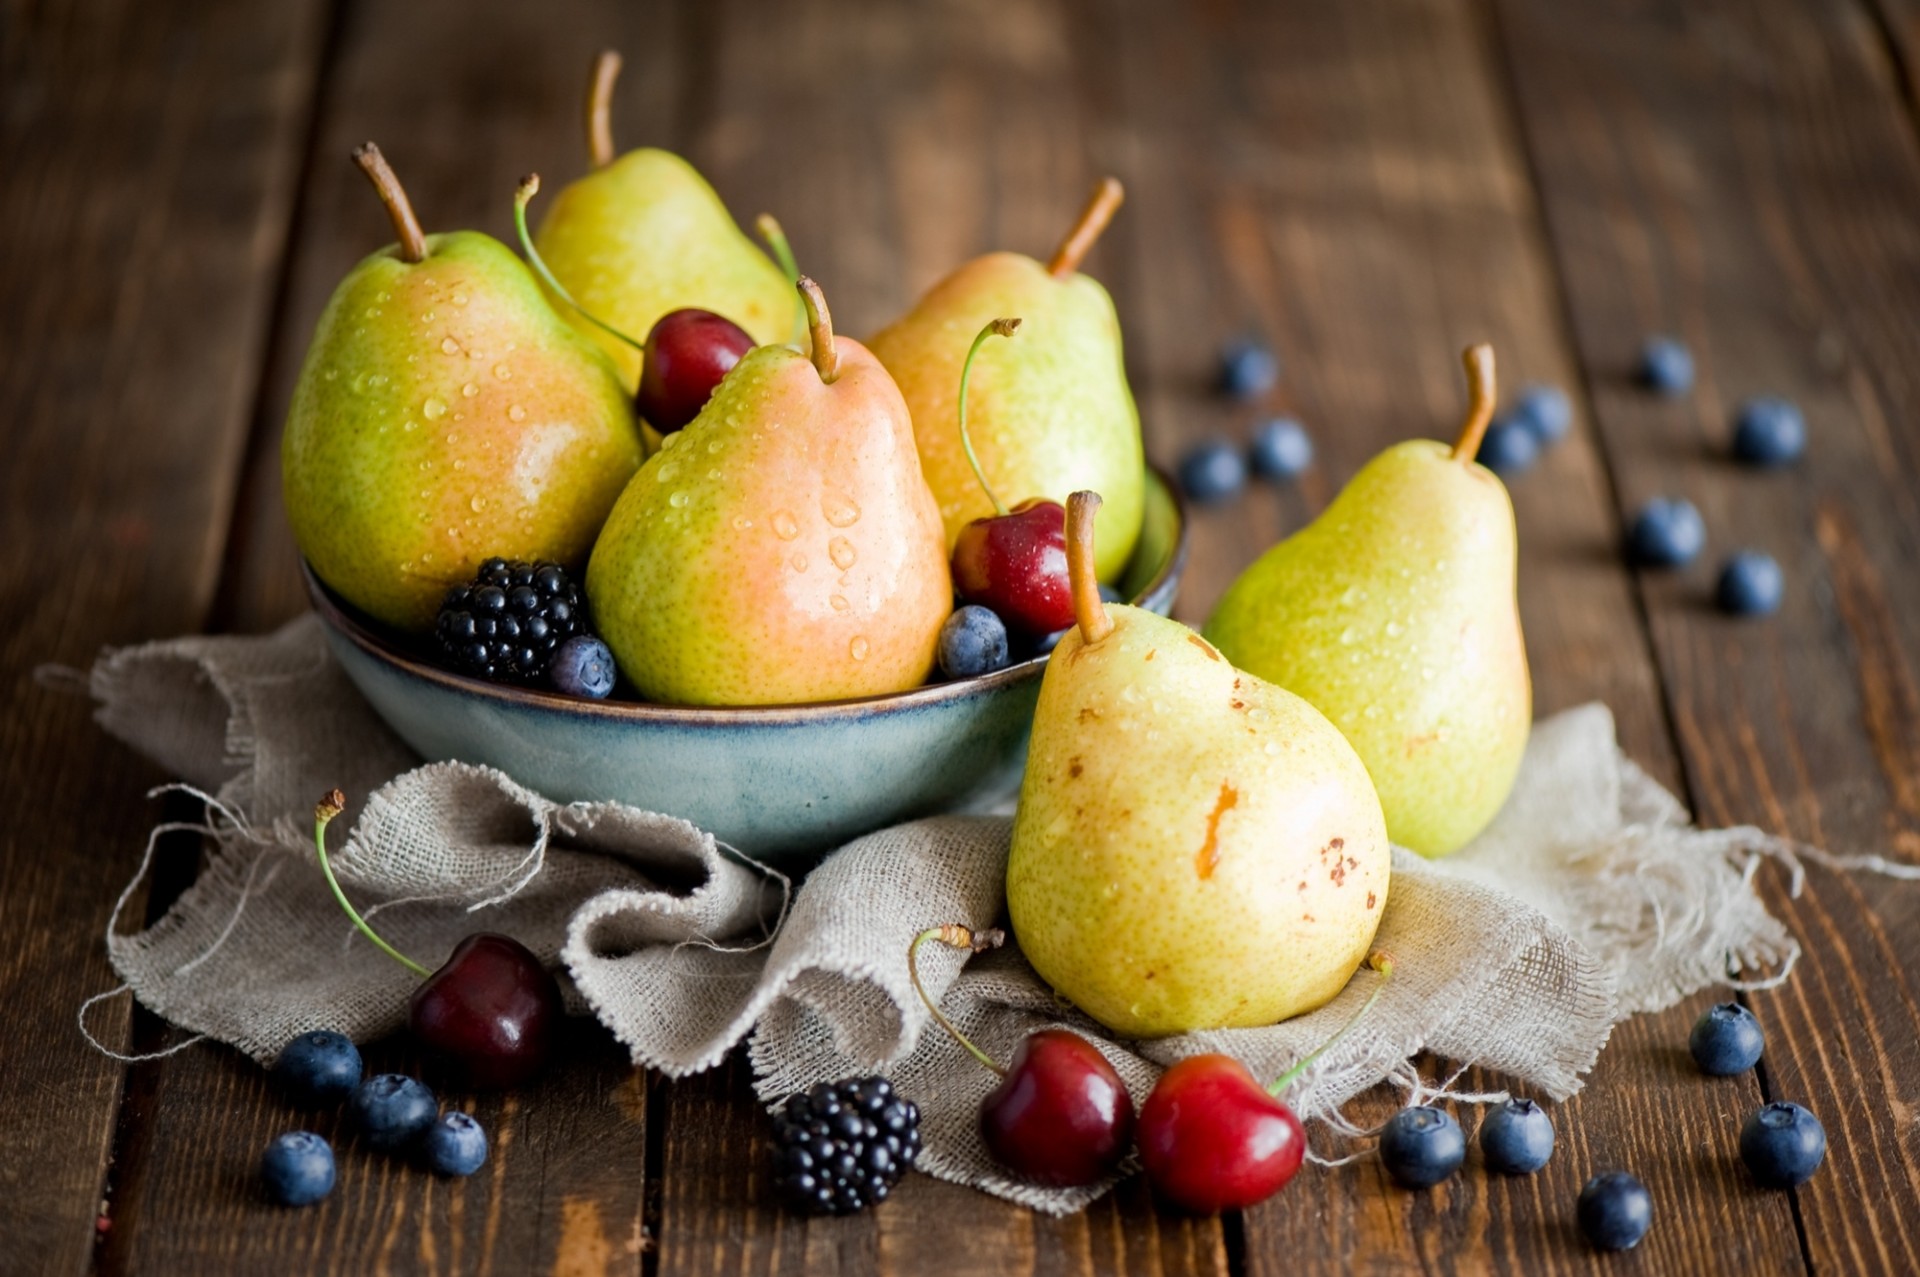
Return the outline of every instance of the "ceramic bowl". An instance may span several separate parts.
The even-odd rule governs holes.
[[[748,856],[795,867],[859,835],[917,816],[941,812],[987,810],[1017,788],[1046,657],[1042,655],[988,675],[872,698],[796,706],[716,708],[573,699],[545,691],[496,685],[439,669],[339,601],[308,571],[306,582],[333,654],[379,715],[424,758],[490,764],[558,802],[613,800],[686,818]],[[1170,610],[1188,553],[1185,512],[1166,477],[1150,470],[1142,538],[1120,588],[1131,601],[1164,615]]]

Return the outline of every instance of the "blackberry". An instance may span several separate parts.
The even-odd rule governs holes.
[[[886,1079],[874,1076],[815,1085],[810,1091],[790,1097],[775,1117],[774,1170],[776,1192],[793,1208],[811,1214],[848,1215],[884,1200],[920,1152],[919,1112],[914,1102],[898,1097]]]
[[[496,557],[482,563],[473,581],[449,591],[436,620],[436,639],[447,667],[493,682],[543,683],[555,649],[567,639],[586,631],[585,609],[579,588],[559,564],[510,561]]]

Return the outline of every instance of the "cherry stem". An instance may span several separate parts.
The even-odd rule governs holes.
[[[831,316],[824,294],[816,283],[802,274],[795,282],[805,309],[811,343],[811,358],[824,384],[832,384],[840,376],[840,361],[834,338]]]
[[[1390,954],[1383,950],[1376,951],[1369,956],[1367,964],[1379,973],[1381,977],[1370,996],[1349,1020],[1325,1042],[1279,1077],[1267,1088],[1269,1093],[1277,1097],[1314,1063],[1343,1038],[1365,1017],[1382,995],[1394,972],[1394,960]]]
[[[1004,932],[998,929],[987,929],[976,932],[960,924],[949,924],[924,931],[916,936],[908,949],[908,966],[911,982],[932,1016],[950,1036],[983,1065],[1003,1078],[1008,1071],[987,1055],[970,1040],[946,1017],[928,994],[921,980],[917,965],[917,954],[921,945],[928,940],[937,940],[952,947],[979,953],[999,946],[1005,939]]]
[[[1076,222],[1055,251],[1047,267],[1048,273],[1058,280],[1076,271],[1124,201],[1124,189],[1118,179],[1108,176],[1098,183]]]
[[[756,217],[756,230],[768,246],[790,285],[797,285],[801,275],[790,242],[779,221],[772,214],[762,213]],[[796,295],[796,340],[809,329],[808,316],[804,301]]]
[[[410,264],[422,261],[429,254],[426,238],[403,187],[376,144],[369,140],[352,150],[352,158],[371,182],[388,213],[396,233],[402,259]]]
[[[1452,459],[1465,462],[1474,460],[1493,415],[1497,399],[1497,387],[1493,347],[1486,342],[1467,347],[1462,356],[1468,380],[1469,396],[1468,412],[1452,452]]]
[[[1070,495],[1067,505],[1066,528],[1066,548],[1070,589],[1076,620],[1086,644],[1098,643],[1114,630],[1114,625],[1099,594],[1099,583],[1095,566],[1094,521],[1103,499],[1096,492],[1080,491]]]
[[[611,104],[614,87],[623,65],[621,55],[613,50],[605,50],[597,55],[592,68],[586,104],[587,139],[590,162],[595,169],[606,168],[616,157],[611,126]]]
[[[990,485],[977,458],[967,426],[968,391],[970,379],[976,356],[989,337],[996,335],[1011,338],[1023,321],[1018,318],[998,318],[989,322],[975,337],[964,361],[960,382],[957,413],[960,437],[965,455],[975,476],[998,516],[1006,516],[1009,512]]]
[[[347,899],[334,873],[325,845],[325,832],[328,825],[344,809],[345,797],[340,789],[333,789],[316,806],[314,839],[319,861],[324,877],[337,901],[358,929],[379,949],[421,977],[426,979],[433,974],[430,970],[397,950],[376,933]]]
[[[580,305],[552,273],[536,248],[528,228],[526,212],[530,200],[541,188],[538,174],[529,174],[521,179],[515,194],[515,224],[519,242],[534,272],[547,289],[588,322],[644,355],[646,345],[596,317]]]

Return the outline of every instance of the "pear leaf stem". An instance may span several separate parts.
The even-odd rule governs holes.
[[[970,378],[976,356],[989,337],[997,335],[1011,339],[1023,321],[1018,318],[996,318],[988,323],[974,338],[963,364],[958,395],[957,417],[960,437],[964,453],[977,480],[994,508],[996,515],[1005,516],[1010,512],[991,487],[977,458],[967,426],[968,397]]]
[[[401,953],[375,932],[347,899],[334,873],[325,845],[325,830],[330,823],[345,807],[345,795],[337,788],[332,790],[316,805],[314,839],[319,862],[326,881],[337,901],[358,929],[379,949],[424,979],[433,975],[426,967]]]
[[[801,277],[797,262],[789,240],[781,224],[773,215],[763,212],[756,217],[755,229],[771,251],[790,285],[797,285]],[[804,300],[796,296],[796,323],[794,331],[796,343],[807,333],[809,326]]]
[[[644,353],[645,344],[596,317],[580,305],[552,273],[536,248],[528,228],[526,212],[530,200],[541,188],[538,174],[529,174],[521,179],[515,195],[515,225],[519,242],[535,274],[551,293],[591,324],[638,351]]]
[[[1062,279],[1075,272],[1124,201],[1124,188],[1117,179],[1107,176],[1098,183],[1076,222],[1055,251],[1047,266],[1048,273],[1056,279]]]
[[[804,304],[811,342],[811,358],[824,384],[832,384],[840,375],[840,361],[834,338],[831,315],[824,294],[816,282],[801,274],[795,283]]]
[[[402,259],[411,264],[419,263],[429,254],[425,235],[404,189],[377,145],[370,140],[356,147],[350,155],[373,185],[388,213],[396,233]]]
[[[1493,415],[1497,400],[1497,385],[1493,347],[1486,343],[1479,343],[1465,349],[1462,356],[1468,380],[1469,398],[1468,412],[1452,452],[1452,459],[1469,463],[1474,460]]]
[[[977,953],[997,947],[1004,941],[1004,933],[998,929],[987,929],[976,932],[960,924],[948,924],[923,931],[916,936],[908,949],[908,965],[911,982],[931,1015],[949,1035],[983,1065],[1001,1077],[1006,1077],[1007,1070],[987,1055],[962,1033],[941,1011],[922,984],[917,965],[917,953],[923,942],[937,940],[955,948],[967,949]]]
[[[1066,548],[1070,589],[1076,620],[1085,643],[1089,645],[1099,642],[1114,630],[1114,624],[1099,593],[1099,583],[1095,563],[1094,527],[1095,517],[1102,503],[1099,493],[1080,491],[1070,495],[1067,505],[1066,528]]]
[[[589,158],[593,168],[600,169],[610,165],[616,157],[611,125],[611,104],[614,87],[623,65],[621,55],[615,50],[604,50],[596,56],[591,72],[586,105],[586,123]]]
[[[1325,1042],[1286,1071],[1267,1088],[1270,1094],[1278,1097],[1314,1063],[1343,1038],[1365,1017],[1382,995],[1394,972],[1394,961],[1392,955],[1381,949],[1370,955],[1366,964],[1381,974],[1369,998],[1348,1021]]]

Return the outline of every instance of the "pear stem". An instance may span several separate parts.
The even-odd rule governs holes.
[[[376,933],[347,899],[333,871],[325,844],[325,829],[344,808],[345,796],[338,788],[331,790],[316,806],[314,839],[320,865],[325,879],[337,901],[358,929],[379,949],[421,977],[428,978],[433,973],[419,963],[401,953]]]
[[[997,947],[1004,941],[1004,933],[997,928],[975,932],[960,924],[948,924],[921,932],[908,947],[908,965],[911,982],[931,1015],[949,1035],[983,1065],[1003,1078],[1007,1071],[973,1043],[944,1015],[924,988],[917,968],[917,954],[921,945],[928,940],[937,940],[950,946],[978,953]]]
[[[534,272],[547,289],[588,322],[644,355],[645,344],[596,317],[580,305],[552,273],[536,248],[528,228],[526,212],[530,200],[541,188],[538,174],[529,174],[521,179],[515,195],[515,224],[519,243]]]
[[[586,121],[589,158],[593,168],[598,169],[607,167],[616,157],[611,125],[611,104],[614,87],[623,65],[621,55],[615,50],[605,50],[598,54],[592,67],[586,104]]]
[[[811,338],[811,358],[824,384],[832,384],[840,376],[840,361],[834,338],[831,316],[824,294],[816,283],[802,274],[795,283],[803,301]]]
[[[1110,176],[1102,178],[1094,190],[1076,222],[1055,251],[1047,267],[1048,273],[1057,279],[1063,278],[1077,270],[1124,200],[1124,189],[1118,180]]]
[[[1018,318],[996,318],[988,323],[975,337],[964,361],[959,387],[957,414],[959,431],[964,453],[976,478],[998,516],[1006,516],[1009,512],[990,485],[977,458],[967,426],[967,417],[969,382],[976,355],[989,337],[996,335],[1011,338],[1023,321]]]
[[[1488,343],[1479,343],[1465,349],[1462,356],[1468,380],[1469,396],[1468,412],[1452,452],[1454,461],[1473,462],[1492,418],[1497,400],[1497,386],[1493,348]]]
[[[396,233],[402,259],[410,264],[422,261],[429,254],[425,235],[401,184],[376,144],[369,140],[352,150],[352,158],[370,180],[389,215]]]
[[[1380,949],[1370,955],[1366,964],[1379,972],[1381,977],[1368,999],[1348,1021],[1325,1042],[1279,1077],[1266,1089],[1277,1098],[1308,1068],[1348,1034],[1367,1014],[1379,999],[1394,974],[1394,961],[1390,953]]]
[[[1070,588],[1076,619],[1085,643],[1090,645],[1101,641],[1113,631],[1114,624],[1099,593],[1099,583],[1095,565],[1094,522],[1103,499],[1095,492],[1079,491],[1070,495],[1067,505],[1066,528],[1066,548]]]

